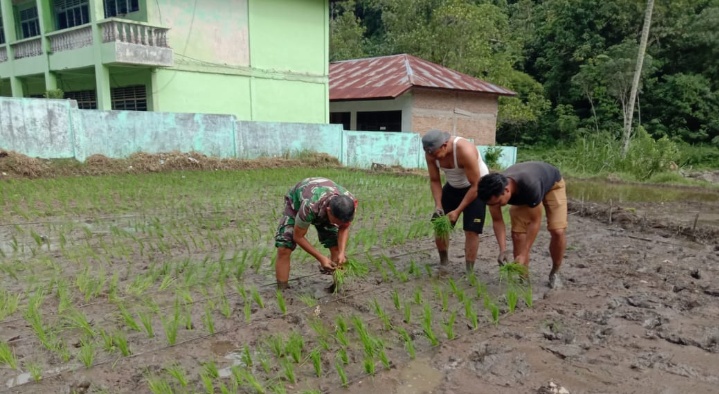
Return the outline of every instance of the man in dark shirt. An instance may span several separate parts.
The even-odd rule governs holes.
[[[524,162],[511,166],[501,173],[494,173],[484,176],[478,184],[478,198],[487,204],[493,220],[493,226],[500,250],[498,261],[500,265],[510,261],[506,248],[506,231],[501,209],[503,205],[511,204],[510,211],[514,260],[528,268],[530,251],[538,233],[541,222],[541,211],[540,202],[545,208],[547,219],[547,228],[551,236],[549,249],[553,264],[549,277],[549,287],[554,288],[562,285],[558,275],[566,248],[567,206],[565,183],[558,169],[550,164],[539,162]]]

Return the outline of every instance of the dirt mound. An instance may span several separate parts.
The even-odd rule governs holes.
[[[88,157],[84,164],[73,159],[43,159],[33,158],[11,151],[0,151],[0,178],[48,178],[62,176],[95,175],[103,175],[129,173],[143,173],[173,171],[190,171],[194,170],[205,171],[295,167],[299,166],[321,168],[342,166],[335,157],[322,153],[304,153],[299,157],[279,158],[262,158],[250,160],[211,157],[196,152],[184,153],[176,151],[164,153],[152,154],[140,152],[131,155],[125,159],[114,159],[98,154]]]

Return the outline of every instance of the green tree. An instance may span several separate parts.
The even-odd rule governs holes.
[[[364,36],[366,29],[361,23],[361,20],[355,16],[355,10],[356,6],[354,0],[333,3],[331,11],[330,30],[330,61],[344,60],[365,57],[366,53],[364,49],[365,45],[365,40]]]

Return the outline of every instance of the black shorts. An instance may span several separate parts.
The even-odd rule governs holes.
[[[482,235],[486,211],[486,204],[477,198],[467,206],[462,213],[463,219],[463,227],[464,231],[471,231]],[[470,187],[460,189],[455,188],[448,184],[444,184],[441,201],[444,212],[447,213],[456,209],[460,204]]]

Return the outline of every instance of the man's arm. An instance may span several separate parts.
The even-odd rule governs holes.
[[[312,246],[312,244],[307,240],[306,235],[308,231],[308,228],[303,228],[296,225],[294,226],[293,241],[309,254],[313,256],[320,264],[323,268],[334,269],[334,266],[329,258],[323,255],[322,253]]]
[[[442,192],[441,179],[440,172],[435,160],[430,157],[429,155],[425,154],[430,181],[430,187],[435,204],[435,209],[442,209],[442,202],[441,204]]]
[[[499,246],[500,254],[501,256],[506,250],[506,227],[502,215],[501,206],[497,205],[492,205],[494,206],[489,206],[489,209],[493,223],[493,228],[495,236]]]
[[[466,140],[463,139],[457,142],[457,156],[458,164],[463,168],[467,178],[470,183],[470,187],[461,202],[453,213],[448,213],[448,215],[453,222],[456,221],[460,213],[477,198],[477,186],[480,176],[480,171],[478,161],[479,160],[477,148]]]
[[[338,261],[336,261],[337,265],[340,266],[344,264],[347,260],[346,253],[346,248],[349,237],[349,233],[350,223],[343,227],[339,227],[338,234]]]

